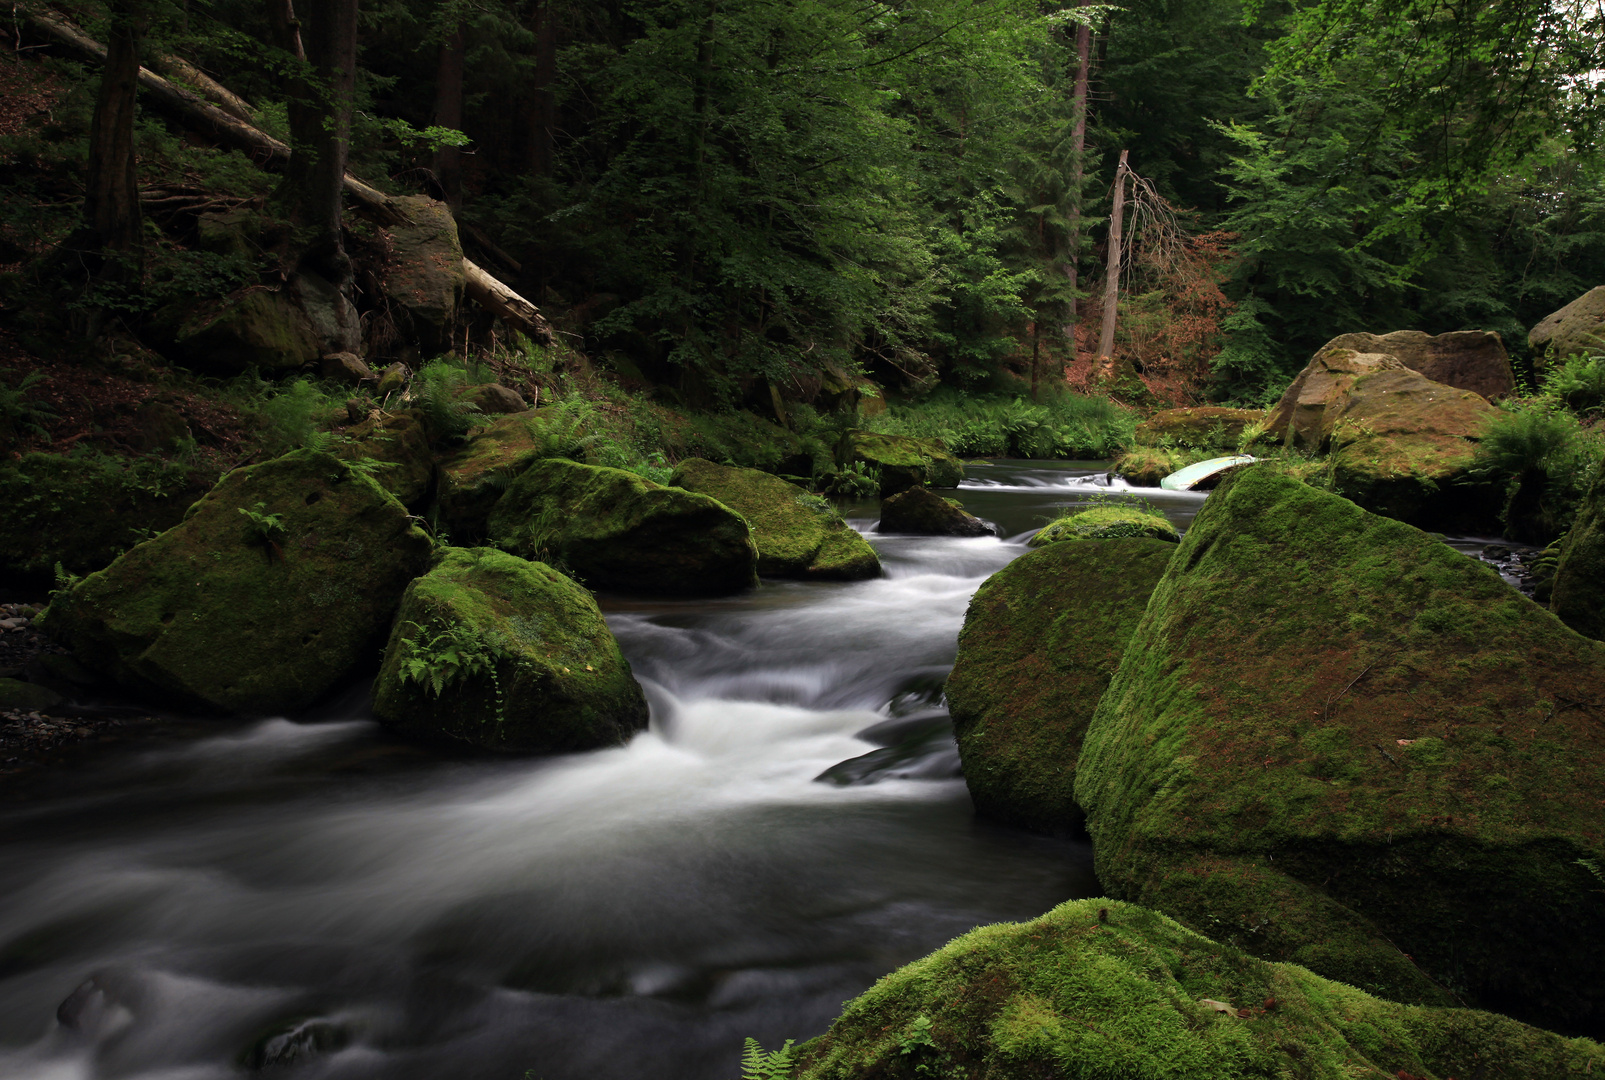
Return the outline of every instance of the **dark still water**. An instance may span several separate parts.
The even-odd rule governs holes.
[[[1036,916],[1064,899],[1098,892],[1087,845],[1048,840],[974,821],[938,693],[969,598],[985,577],[1024,551],[1023,538],[1046,518],[1103,490],[1098,467],[1001,461],[974,467],[960,498],[1012,540],[876,537],[888,576],[859,584],[769,584],[735,600],[670,602],[604,597],[610,620],[653,705],[652,728],[624,748],[555,759],[444,758],[388,740],[366,716],[362,692],[311,719],[223,723],[202,741],[122,752],[62,781],[58,793],[0,809],[0,1076],[10,1080],[208,1080],[250,1073],[296,1078],[735,1078],[742,1039],[809,1038],[877,977],[979,924]],[[1145,493],[1184,526],[1203,497]]]

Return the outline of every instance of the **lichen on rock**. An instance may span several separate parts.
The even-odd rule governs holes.
[[[644,696],[593,598],[586,590],[548,566],[491,549],[452,549],[439,556],[431,570],[408,586],[392,630],[373,698],[376,718],[411,734],[455,740],[498,751],[571,752],[620,744],[647,725],[648,711]]]

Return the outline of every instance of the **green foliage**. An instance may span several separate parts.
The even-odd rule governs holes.
[[[482,415],[480,408],[471,402],[461,400],[460,395],[470,386],[470,375],[464,367],[445,359],[436,359],[424,365],[415,375],[409,391],[412,402],[422,413],[433,441],[453,441],[463,438]]]
[[[286,528],[282,514],[266,513],[266,502],[257,502],[253,509],[237,508],[239,513],[247,519],[246,535],[248,540],[276,548],[277,540],[285,536]]]
[[[1040,404],[1017,398],[978,399],[942,392],[910,405],[893,405],[884,413],[866,421],[867,429],[887,434],[940,439],[954,454],[971,457],[988,456],[1081,460],[1113,458],[1134,440],[1136,415],[1108,399],[1087,397],[1066,392],[1053,395]]]
[[[42,425],[46,422],[58,419],[58,415],[46,405],[30,399],[28,391],[44,380],[43,373],[35,371],[26,373],[14,388],[0,381],[0,435],[9,434],[14,437],[21,434],[28,433],[43,437],[48,441],[48,432]]]
[[[862,461],[851,461],[827,477],[824,489],[826,493],[837,498],[852,500],[861,500],[875,497],[879,493],[881,481],[881,469]]]
[[[1542,395],[1560,402],[1568,409],[1581,415],[1597,414],[1605,404],[1605,354],[1573,354],[1554,362],[1544,373],[1542,380]]]
[[[749,1037],[745,1041],[741,1062],[743,1080],[791,1080],[795,1066],[794,1040],[787,1040],[781,1048],[767,1053],[756,1040]]]
[[[336,400],[312,381],[304,378],[296,380],[278,392],[260,399],[248,407],[263,425],[262,440],[271,453],[282,454],[298,448],[327,449],[335,440],[335,436],[322,428],[324,419],[336,405]]]
[[[438,698],[457,680],[473,676],[483,676],[495,681],[500,650],[462,623],[453,623],[445,630],[430,636],[424,625],[414,622],[415,636],[402,638],[401,643],[406,651],[401,666],[403,682],[417,683]]]

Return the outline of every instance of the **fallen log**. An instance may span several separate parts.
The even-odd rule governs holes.
[[[290,160],[290,146],[145,67],[139,68],[139,85],[154,106],[188,127],[198,129],[219,142],[245,152],[259,164],[283,166]],[[552,330],[536,306],[465,257],[469,296],[513,327],[545,346],[552,342]],[[31,9],[21,9],[29,24],[42,38],[80,60],[91,64],[105,63],[106,48],[60,16]],[[346,173],[343,186],[360,211],[381,224],[394,225],[410,221],[391,197]],[[191,71],[228,99],[249,111],[250,107],[226,89],[181,60],[184,79],[194,81]]]

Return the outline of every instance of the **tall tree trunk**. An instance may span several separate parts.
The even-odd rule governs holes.
[[[133,133],[139,72],[139,49],[147,14],[141,0],[120,0],[112,5],[113,16],[106,59],[92,120],[81,238],[137,274],[143,249],[142,238],[143,223],[139,199]]]
[[[1076,348],[1075,329],[1077,321],[1078,262],[1080,253],[1086,131],[1089,101],[1091,27],[1078,23],[1076,31],[1077,70],[1073,85],[1072,97],[1073,123],[1067,231],[1067,248],[1065,270],[1071,298],[1067,301],[1067,317],[1064,329],[1070,354],[1074,357]]]
[[[531,172],[538,176],[550,176],[554,168],[554,138],[557,121],[556,96],[552,88],[556,75],[556,61],[559,38],[559,23],[555,0],[543,0],[537,7],[535,32],[536,36],[530,121],[529,162]]]
[[[1102,328],[1099,349],[1100,361],[1112,357],[1116,324],[1121,261],[1122,233],[1126,182],[1128,171],[1128,150],[1123,149],[1120,155],[1114,186],[1110,224]]]
[[[302,34],[309,72],[292,87],[289,114],[292,152],[282,191],[293,223],[305,231],[301,262],[339,286],[348,283],[350,267],[341,236],[344,178],[347,157],[355,79],[358,0],[325,0],[316,7],[314,16],[304,22]]]
[[[463,119],[464,59],[464,33],[462,25],[458,24],[440,45],[437,67],[434,124],[440,127],[461,131]],[[447,202],[454,212],[461,207],[461,152],[458,147],[443,145],[435,153],[434,170]]]
[[[292,0],[266,0],[267,15],[279,47],[297,60],[304,61],[306,57],[300,31],[300,24],[295,15]]]

